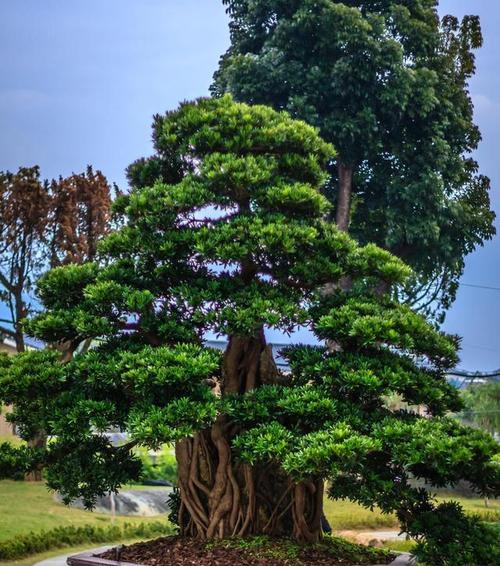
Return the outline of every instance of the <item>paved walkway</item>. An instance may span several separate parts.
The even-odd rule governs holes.
[[[365,531],[351,530],[343,530],[338,533],[342,536],[358,543],[368,545],[373,542],[376,541],[380,543],[387,541],[406,540],[406,534],[401,534],[396,530],[369,530]]]
[[[39,562],[33,566],[66,566],[66,561],[69,556],[77,554],[83,552],[88,552],[99,553],[105,551],[113,547],[108,545],[86,551],[82,550],[75,552],[75,551],[62,555],[52,557]]]

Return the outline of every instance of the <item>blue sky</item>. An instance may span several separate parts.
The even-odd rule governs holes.
[[[22,165],[40,164],[43,177],[53,177],[82,171],[89,162],[104,172],[112,180],[125,187],[124,169],[132,161],[151,152],[150,127],[152,115],[176,107],[179,101],[207,94],[213,72],[229,41],[226,16],[220,0],[43,0],[1,0],[0,8],[0,170],[13,170]],[[485,46],[478,54],[478,74],[470,87],[476,106],[476,118],[484,135],[478,155],[482,172],[492,177],[492,205],[500,215],[500,157],[497,152],[500,139],[500,67],[497,54],[500,34],[500,4],[495,0],[442,0],[440,11],[457,14],[476,13],[482,17]],[[461,286],[457,301],[449,313],[445,329],[463,336],[462,368],[472,370],[486,370],[500,367],[500,292]],[[500,242],[498,238],[468,258],[463,283],[500,287]]]

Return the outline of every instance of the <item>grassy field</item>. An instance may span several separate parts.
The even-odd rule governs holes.
[[[0,481],[0,541],[8,539],[17,534],[47,530],[55,527],[68,525],[79,526],[91,524],[104,526],[111,523],[110,516],[70,508],[55,502],[52,495],[43,484],[26,482]],[[385,529],[398,528],[397,519],[392,515],[384,515],[376,510],[372,512],[350,502],[326,500],[325,505],[325,513],[334,530],[363,529]],[[452,497],[461,503],[467,511],[482,514],[486,520],[500,521],[500,502],[492,501],[489,508],[485,507],[483,500]],[[116,517],[117,523],[132,523],[157,520],[159,518],[127,517]]]
[[[51,529],[55,527],[73,525],[73,526],[94,525],[103,526],[111,524],[111,516],[74,509],[65,506],[54,501],[53,496],[42,483],[6,481],[0,481],[0,541],[8,539],[16,535]],[[138,523],[152,521],[157,521],[160,517],[116,517],[116,523]]]
[[[325,514],[334,530],[352,530],[361,529],[365,530],[374,529],[397,529],[399,525],[395,515],[385,515],[376,509],[372,512],[356,504],[345,501],[337,501],[325,500]],[[452,499],[459,502],[467,512],[481,515],[487,521],[496,522],[500,522],[500,501],[489,501],[489,507],[486,507],[483,499],[471,499],[450,494],[448,497],[442,496],[436,498],[440,501],[448,500]]]

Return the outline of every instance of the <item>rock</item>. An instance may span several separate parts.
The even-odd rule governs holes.
[[[108,494],[97,499],[93,512],[100,513],[113,513],[113,505],[116,515],[133,516],[141,516],[146,517],[151,516],[164,515],[169,511],[168,498],[172,490],[168,488],[161,489],[139,490],[133,490],[123,491],[116,494]],[[75,508],[84,509],[83,499],[79,498],[71,502],[70,506]],[[57,492],[54,497],[58,502],[62,503],[62,497]]]
[[[369,539],[368,546],[372,547],[376,547],[378,548],[383,547],[383,542],[376,538],[374,538],[370,540]]]

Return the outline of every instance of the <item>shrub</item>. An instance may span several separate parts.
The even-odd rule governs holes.
[[[157,521],[157,522],[133,524],[126,523],[122,526],[114,525],[103,527],[88,525],[81,527],[59,527],[46,531],[16,536],[0,543],[0,560],[12,560],[55,549],[87,543],[102,543],[139,538],[151,538],[162,535],[170,534],[172,530],[168,523]]]
[[[499,540],[500,530],[498,525],[483,522],[479,516],[471,515],[465,515],[459,504],[455,502],[448,502],[440,505],[432,511],[423,514],[409,527],[410,535],[412,531],[424,536],[416,545],[413,552],[421,562],[434,566],[484,566],[488,564],[500,564],[500,549]]]
[[[140,447],[137,451],[142,463],[142,469],[141,480],[166,480],[176,485],[177,480],[177,464],[175,456],[169,451],[170,446],[166,444],[160,452],[159,452],[154,461],[147,449]]]

